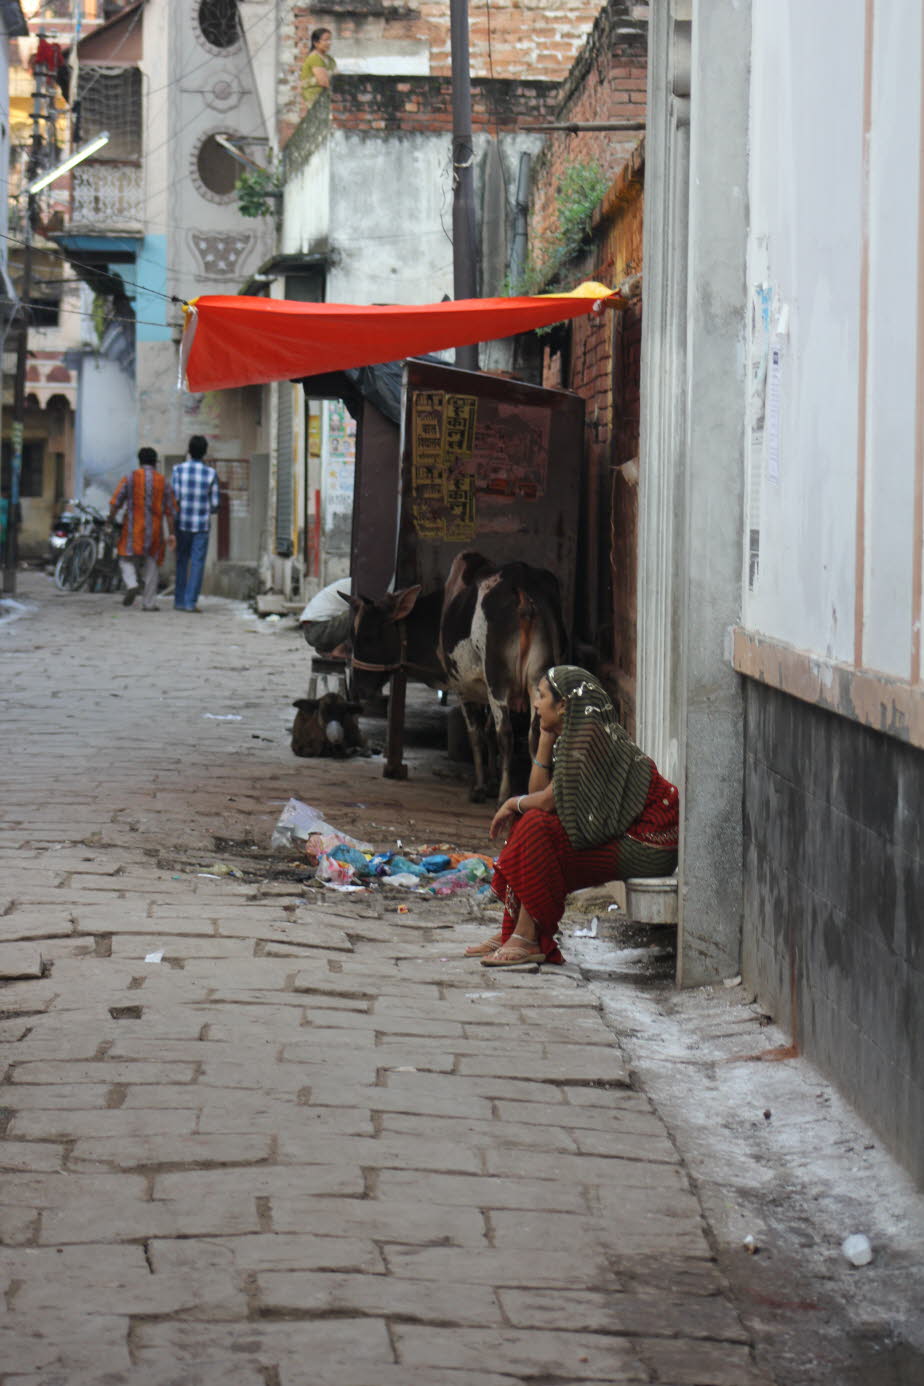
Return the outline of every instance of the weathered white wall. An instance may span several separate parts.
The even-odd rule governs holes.
[[[862,665],[903,678],[910,677],[916,334],[921,7],[875,2],[871,35],[867,39],[864,0],[754,0],[751,63],[749,284],[752,316],[750,339],[752,468],[746,529],[759,528],[759,561],[749,591],[746,554],[744,624],[750,629],[831,659],[854,663],[856,581],[865,578]],[[760,384],[767,351],[781,349],[778,411]],[[864,139],[864,75],[867,50],[873,62],[869,141]],[[868,311],[861,314],[865,214],[868,218]],[[858,510],[858,474],[865,446],[866,493]],[[778,421],[778,464],[767,438]],[[858,527],[864,556],[864,572],[856,571]],[[762,440],[759,414],[767,406]]]
[[[285,186],[281,235],[281,251],[286,254],[310,253],[327,242],[331,221],[331,158],[330,141],[325,140],[311,158],[290,176]]]
[[[75,448],[78,470],[75,480],[75,493],[81,495],[87,486],[97,485],[110,492],[121,476],[135,467],[138,446],[138,417],[134,382],[115,361],[87,354],[82,357],[79,382]]]
[[[876,7],[873,46],[873,97],[870,148],[870,283],[868,329],[867,464],[865,508],[866,551],[863,650],[863,665],[905,679],[909,678],[912,625],[912,571],[914,532],[915,403],[922,363],[917,354],[920,215],[920,169],[922,13],[920,5],[905,6],[879,2]]]
[[[390,134],[386,137],[335,129],[302,168],[293,173],[285,188],[282,247],[286,253],[310,253],[331,246],[326,295],[329,302],[372,303],[426,303],[453,294],[452,231],[452,191],[448,163],[450,143],[446,133]],[[501,137],[500,150],[507,186],[515,188],[520,152],[539,153],[541,136],[522,134]],[[480,218],[481,176],[490,137],[479,134],[474,137],[476,220]],[[400,209],[396,215],[396,189],[400,189]]]

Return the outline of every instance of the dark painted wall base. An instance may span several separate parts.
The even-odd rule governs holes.
[[[825,1072],[923,1186],[924,1172],[924,752],[752,681],[745,680],[744,895],[742,974],[778,1022],[791,1033],[805,1055]]]

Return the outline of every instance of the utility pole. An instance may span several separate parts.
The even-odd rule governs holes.
[[[26,190],[26,212],[24,234],[23,269],[20,290],[20,314],[10,434],[11,451],[3,582],[3,592],[9,595],[15,595],[18,555],[18,534],[25,412],[26,378],[28,347],[28,330],[31,313],[28,302],[31,295],[33,222],[35,216],[36,198]],[[24,191],[37,175],[42,147],[41,125],[46,116],[45,107],[48,99],[47,72],[43,64],[35,63],[34,74],[31,145],[23,183]]]
[[[477,275],[473,164],[474,160],[471,111],[471,90],[469,52],[469,25],[467,0],[450,0],[451,38],[451,63],[453,130],[452,152],[453,174],[453,249],[454,295],[455,300],[475,298],[477,294]],[[464,369],[478,370],[478,345],[456,347],[455,365]]]

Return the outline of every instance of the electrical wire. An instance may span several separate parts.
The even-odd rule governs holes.
[[[152,321],[129,317],[113,316],[115,317],[107,317],[105,321],[107,326],[112,323],[121,323],[129,325],[143,325],[162,328],[169,327],[170,323]],[[69,309],[58,306],[56,310],[59,313],[86,318],[92,317],[92,310],[76,309]],[[25,307],[47,310],[49,306],[48,300],[20,300],[19,305]],[[34,330],[41,330],[41,324],[33,324]]]
[[[151,287],[126,278],[119,272],[105,271],[77,260],[61,252],[42,247],[40,253],[61,260],[76,269],[84,269],[94,275],[109,279],[118,280],[123,284],[181,306],[188,306],[188,300],[174,295],[170,295]],[[0,238],[26,247],[31,243],[8,233],[0,232]]]

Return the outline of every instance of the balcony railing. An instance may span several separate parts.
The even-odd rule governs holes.
[[[137,232],[143,230],[144,216],[144,194],[142,168],[136,164],[96,161],[88,161],[73,170],[72,177],[73,200],[69,230],[95,230],[102,233]]]

